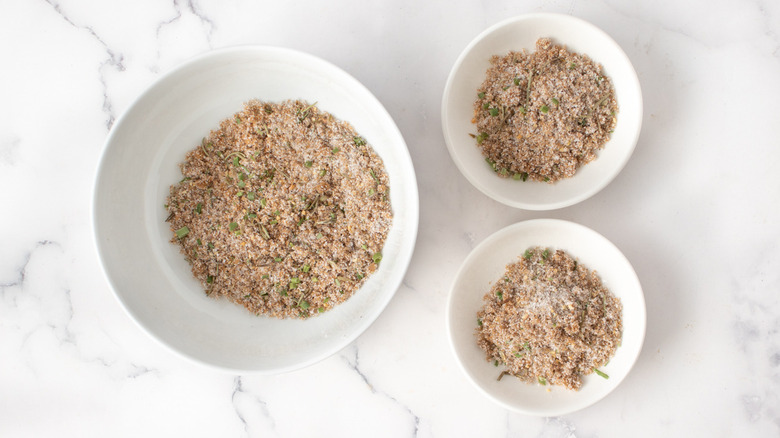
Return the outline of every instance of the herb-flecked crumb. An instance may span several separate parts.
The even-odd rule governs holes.
[[[622,336],[622,304],[602,283],[596,272],[591,271],[562,250],[552,251],[546,248],[534,247],[525,251],[518,261],[508,265],[503,277],[506,281],[497,281],[484,297],[484,305],[477,314],[478,325],[475,330],[477,344],[485,352],[487,361],[505,365],[500,378],[508,374],[528,383],[559,385],[576,391],[582,384],[582,376],[593,372],[605,379],[609,376],[596,368],[604,366],[615,353]]]
[[[532,53],[512,51],[503,56],[495,55],[490,60],[491,65],[474,101],[474,122],[479,134],[474,136],[477,145],[500,177],[553,183],[573,176],[578,168],[596,159],[598,150],[604,147],[615,128],[617,121],[618,104],[612,82],[603,72],[601,66],[585,55],[572,52],[546,38],[536,41],[536,51]]]
[[[180,166],[184,179],[171,187],[167,203],[169,225],[174,235],[171,240],[178,245],[191,265],[193,275],[200,281],[209,296],[226,298],[245,307],[255,314],[283,318],[307,318],[329,310],[351,297],[378,267],[382,249],[392,223],[392,210],[389,198],[389,180],[382,161],[365,138],[361,136],[347,123],[307,102],[291,100],[279,103],[247,102],[242,111],[224,120],[187,155]]]

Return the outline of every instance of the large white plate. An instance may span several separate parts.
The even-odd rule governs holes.
[[[609,184],[622,169],[632,154],[641,129],[643,108],[639,81],[630,61],[617,43],[605,33],[591,24],[572,16],[546,13],[524,15],[505,20],[489,28],[475,38],[464,50],[456,61],[447,80],[442,99],[442,125],[445,141],[453,161],[466,178],[483,193],[506,205],[531,210],[546,210],[566,207],[589,198]],[[605,72],[613,81],[619,107],[616,128],[610,140],[599,153],[597,159],[580,168],[574,177],[562,180],[554,184],[528,181],[524,182],[498,177],[486,162],[470,133],[474,134],[473,107],[477,89],[484,80],[490,57],[524,49],[533,53],[536,40],[542,37],[549,37],[573,51],[586,54],[596,62],[602,64]]]
[[[646,320],[645,303],[640,283],[630,263],[614,245],[595,231],[580,225],[560,220],[540,219],[517,223],[495,233],[478,245],[465,260],[454,280],[448,301],[446,321],[451,347],[466,376],[488,397],[508,409],[527,414],[547,416],[563,415],[589,406],[604,397],[617,387],[627,375],[638,357],[644,340]],[[534,245],[564,250],[591,270],[596,270],[604,285],[621,300],[623,307],[623,325],[622,344],[608,364],[599,369],[609,375],[609,380],[593,374],[584,377],[580,391],[571,391],[564,388],[527,384],[512,378],[496,379],[502,370],[486,360],[484,351],[477,346],[475,331],[477,324],[477,312],[482,308],[484,295],[488,292],[492,283],[503,275],[506,265],[517,260],[527,248]]]
[[[335,66],[311,55],[280,48],[248,46],[219,50],[195,58],[159,79],[133,103],[111,130],[101,159],[94,189],[93,220],[96,243],[106,276],[124,308],[139,325],[157,340],[189,359],[224,370],[274,373],[302,367],[329,356],[354,340],[377,318],[399,287],[412,255],[418,224],[418,194],[413,166],[403,138],[389,114],[365,86]],[[394,214],[393,224],[385,245],[381,266],[353,297],[330,312],[305,320],[282,320],[255,316],[234,304],[207,298],[177,247],[169,243],[170,235],[164,206],[170,185],[182,178],[178,166],[187,151],[199,145],[202,138],[221,121],[242,108],[242,104],[251,99],[273,101],[304,99],[352,124],[382,157],[390,180],[390,196]]]

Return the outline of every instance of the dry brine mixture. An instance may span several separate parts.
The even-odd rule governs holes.
[[[545,248],[529,248],[518,261],[508,265],[504,276],[496,282],[484,298],[484,307],[478,312],[477,343],[485,352],[487,359],[497,366],[503,364],[506,369],[499,374],[499,379],[508,374],[527,382],[558,385],[575,390],[581,387],[583,375],[595,372],[605,378],[609,377],[597,368],[605,365],[614,354],[621,341],[622,331],[622,306],[619,300],[604,287],[596,273],[587,269],[561,249],[553,252]]]
[[[478,132],[473,135],[486,160],[500,176],[525,181],[529,178],[550,183],[573,176],[579,167],[595,159],[597,152],[608,141],[615,126],[618,107],[611,81],[603,72],[601,67],[585,55],[569,52],[564,46],[553,44],[550,39],[539,39],[536,43],[536,52],[511,52],[504,56],[492,56],[485,80],[480,87],[474,106],[474,121]]]
[[[201,145],[187,154],[181,168],[184,179],[171,187],[167,205],[173,238],[191,265],[193,274],[203,285],[208,295],[225,297],[257,314],[279,317],[308,317],[330,309],[349,298],[378,267],[382,258],[382,249],[392,222],[388,177],[381,159],[364,139],[350,125],[304,101],[287,101],[279,104],[249,101],[242,110],[223,122],[204,139]]]

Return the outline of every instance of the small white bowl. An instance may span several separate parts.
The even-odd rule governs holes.
[[[600,400],[616,388],[627,375],[641,352],[646,326],[646,313],[644,297],[639,281],[630,263],[616,247],[604,237],[589,228],[566,221],[547,219],[537,219],[514,224],[495,233],[478,245],[465,260],[454,280],[447,304],[446,324],[451,346],[458,362],[468,378],[482,392],[495,402],[510,410],[526,414],[544,416],[557,416],[580,410]],[[560,386],[546,386],[523,383],[519,379],[507,378],[496,380],[502,370],[486,360],[484,351],[478,347],[475,332],[477,325],[477,312],[483,307],[483,298],[494,281],[502,276],[507,264],[517,261],[527,247],[542,246],[563,250],[599,275],[604,285],[621,301],[623,308],[622,320],[623,324],[622,343],[607,365],[599,368],[610,377],[605,379],[594,374],[584,376],[580,391],[572,391]]]
[[[102,155],[95,184],[92,215],[97,249],[107,278],[126,311],[151,336],[178,353],[197,362],[232,372],[276,373],[306,366],[337,352],[358,337],[382,312],[400,285],[411,258],[417,233],[419,204],[414,169],[403,137],[381,103],[358,81],[335,66],[311,55],[280,48],[245,46],[211,52],[191,60],[164,76],[143,93],[112,128]],[[390,181],[390,196],[394,214],[392,226],[385,244],[381,266],[352,297],[329,312],[305,320],[259,317],[232,303],[207,297],[175,244],[169,243],[171,235],[164,206],[170,185],[182,179],[178,164],[219,122],[237,112],[251,99],[274,101],[303,99],[353,125],[383,159]]]
[[[609,184],[623,168],[634,150],[641,128],[643,107],[639,81],[630,61],[617,43],[601,30],[589,23],[571,16],[545,13],[518,16],[501,22],[489,28],[475,38],[463,51],[452,68],[444,90],[442,104],[442,123],[444,138],[453,161],[467,179],[483,193],[498,201],[510,206],[531,210],[549,210],[569,206],[589,198]],[[603,66],[605,74],[613,81],[619,106],[616,128],[610,140],[599,153],[597,159],[581,167],[573,177],[552,184],[528,181],[523,182],[497,176],[486,162],[470,133],[475,133],[475,126],[471,121],[473,117],[473,105],[479,86],[484,80],[491,56],[525,49],[529,52],[535,51],[535,41],[543,37],[552,38],[554,42],[565,45],[569,50],[584,54]]]

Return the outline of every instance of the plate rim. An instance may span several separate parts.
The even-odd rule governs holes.
[[[145,84],[122,113],[117,117],[103,142],[92,180],[89,211],[92,242],[103,277],[106,281],[113,296],[125,313],[142,332],[169,351],[191,363],[225,373],[248,373],[262,375],[274,375],[305,368],[336,354],[365,333],[384,312],[402,285],[414,255],[419,231],[420,202],[418,181],[408,145],[395,120],[375,94],[356,78],[339,66],[316,55],[291,48],[270,45],[252,44],[240,44],[207,51],[182,60],[167,71]],[[399,141],[398,145],[403,145],[397,158],[401,168],[408,171],[407,189],[408,201],[404,203],[408,218],[412,220],[403,224],[405,238],[398,257],[405,261],[397,274],[398,279],[392,285],[392,290],[376,307],[376,314],[369,318],[362,318],[349,335],[341,336],[331,349],[303,361],[281,366],[265,368],[247,368],[214,363],[189,353],[165,341],[142,322],[123,296],[122,289],[108,267],[109,260],[101,240],[105,237],[100,234],[99,208],[107,208],[99,202],[100,184],[107,169],[106,162],[114,148],[115,138],[126,122],[150,96],[173,77],[203,61],[231,54],[240,53],[270,55],[278,62],[281,57],[291,57],[299,62],[292,64],[299,68],[303,63],[306,70],[312,71],[326,67],[355,89],[355,93],[367,99],[377,110],[382,118],[388,121],[388,132]],[[280,61],[290,64],[288,60]]]
[[[633,154],[641,133],[643,117],[643,99],[640,82],[633,64],[621,46],[606,32],[591,22],[569,14],[545,12],[536,12],[513,16],[497,22],[483,30],[468,43],[464,49],[460,52],[448,74],[442,96],[440,115],[442,122],[442,130],[444,138],[450,157],[460,172],[469,182],[473,186],[485,195],[510,207],[533,211],[546,211],[559,209],[578,204],[594,196],[610,184],[623,170]],[[609,177],[600,182],[589,190],[567,199],[537,203],[514,199],[489,190],[473,172],[469,172],[465,163],[454,147],[450,131],[454,129],[450,125],[448,104],[457,71],[461,68],[465,59],[477,44],[490,35],[500,29],[525,21],[543,19],[567,20],[585,27],[607,39],[617,49],[616,53],[624,60],[631,73],[631,84],[637,93],[637,114],[638,124],[626,152]]]
[[[643,288],[636,272],[629,260],[615,244],[598,232],[584,225],[561,219],[539,218],[516,222],[491,233],[472,249],[460,265],[451,283],[448,293],[445,311],[445,328],[451,353],[463,374],[470,383],[474,387],[487,398],[508,410],[522,414],[538,416],[556,416],[568,414],[590,407],[614,392],[631,372],[643,350],[647,327],[647,311]],[[471,266],[479,253],[494,244],[502,237],[513,231],[518,232],[524,228],[532,229],[537,226],[545,225],[574,230],[579,233],[587,233],[608,245],[625,261],[630,270],[631,280],[636,283],[638,292],[635,302],[639,313],[631,315],[639,322],[639,334],[637,346],[628,352],[633,353],[629,358],[625,372],[611,388],[591,401],[557,409],[537,409],[527,408],[506,402],[490,392],[480,384],[461,358],[454,334],[453,308],[455,304],[455,289],[461,278]]]

